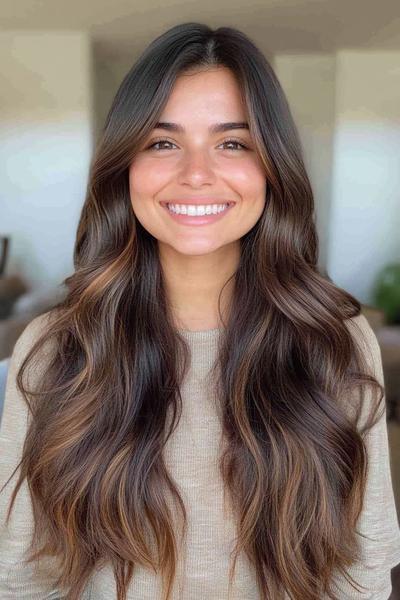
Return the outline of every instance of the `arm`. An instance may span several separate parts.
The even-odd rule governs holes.
[[[391,569],[400,562],[400,534],[391,477],[391,468],[385,407],[385,412],[378,422],[367,434],[365,440],[370,463],[368,471],[367,484],[363,507],[357,528],[367,539],[360,537],[363,560],[354,564],[347,570],[356,582],[366,587],[367,591],[357,592],[343,578],[337,579],[340,600],[388,600],[392,590],[391,579]],[[364,315],[359,315],[351,320],[352,331],[363,350],[372,373],[383,386],[384,380],[380,348],[375,334]],[[362,415],[366,415],[369,408],[368,397],[369,389],[365,396]]]
[[[40,571],[34,571],[35,563],[23,564],[22,560],[31,538],[33,530],[33,515],[30,494],[25,478],[16,497],[8,524],[5,522],[9,501],[19,473],[19,468],[14,476],[0,493],[0,599],[5,600],[58,600],[66,596],[54,587],[55,577],[51,570],[52,566],[51,560],[41,561]],[[44,314],[31,321],[17,340],[10,360],[0,432],[0,490],[4,485],[20,460],[28,423],[29,411],[25,401],[17,389],[15,379],[18,368],[43,324]]]

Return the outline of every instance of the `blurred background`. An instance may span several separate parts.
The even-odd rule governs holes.
[[[380,344],[385,378],[392,471],[398,509],[400,514],[400,4],[398,0],[363,1],[331,0],[204,0],[200,3],[174,1],[78,0],[2,0],[0,11],[0,414],[9,357],[19,334],[32,318],[48,309],[63,295],[61,281],[73,271],[72,252],[78,219],[85,193],[89,162],[115,92],[136,58],[152,39],[175,24],[188,21],[204,22],[213,27],[224,25],[235,26],[249,35],[269,59],[286,93],[301,136],[306,164],[314,191],[320,247],[320,268],[338,285],[349,291],[360,301]],[[397,568],[392,598],[400,598]]]

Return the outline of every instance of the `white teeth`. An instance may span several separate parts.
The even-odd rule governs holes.
[[[228,204],[224,204],[218,205],[219,204],[207,205],[185,205],[171,204],[167,204],[169,210],[177,214],[186,214],[190,216],[199,216],[207,214],[217,214],[225,210],[228,206]]]

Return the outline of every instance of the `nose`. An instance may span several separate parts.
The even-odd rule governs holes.
[[[212,159],[206,149],[194,149],[187,151],[182,159],[182,163],[179,175],[179,179],[178,183],[190,185],[195,187],[206,184],[212,184],[216,181],[216,176],[214,171]]]

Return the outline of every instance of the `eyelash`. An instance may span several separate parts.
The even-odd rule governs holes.
[[[233,143],[237,144],[243,148],[240,149],[244,150],[247,150],[248,148],[246,145],[239,141],[234,139],[228,139],[221,143],[224,144]],[[172,144],[174,143],[167,139],[160,139],[155,141],[147,148],[148,150],[153,149],[153,147],[157,144],[166,142],[167,143]],[[170,148],[156,149],[154,148],[155,152],[156,151],[168,150]],[[232,151],[236,151],[238,149],[234,149],[230,148],[228,150]]]

